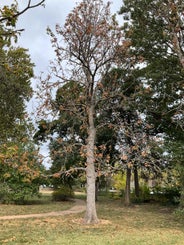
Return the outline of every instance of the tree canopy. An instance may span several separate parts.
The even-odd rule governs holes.
[[[122,14],[129,14],[129,22],[125,23],[126,37],[131,42],[130,46],[131,52],[134,57],[134,62],[137,67],[137,79],[143,82],[142,99],[140,102],[142,109],[149,118],[157,133],[166,133],[172,137],[182,136],[180,132],[183,131],[183,75],[184,77],[183,60],[184,55],[183,38],[184,33],[183,29],[184,23],[182,1],[161,1],[125,1],[121,11]]]
[[[0,55],[1,61],[0,67],[1,71],[0,76],[0,109],[1,117],[0,122],[1,142],[9,139],[16,136],[19,132],[18,128],[20,124],[24,119],[25,115],[25,101],[31,98],[32,92],[30,81],[31,77],[33,77],[33,64],[30,59],[29,55],[28,55],[26,50],[22,48],[14,48],[12,47],[8,49],[1,49]]]
[[[16,47],[15,42],[17,41],[18,35],[22,30],[16,30],[17,18],[28,10],[43,4],[44,0],[40,1],[33,5],[31,0],[27,0],[27,5],[23,10],[19,10],[18,2],[14,1],[10,6],[6,5],[0,8],[0,116],[0,166],[1,172],[0,176],[1,194],[1,202],[9,202],[13,201],[17,202],[22,201],[30,195],[34,194],[38,194],[38,187],[40,183],[40,179],[42,168],[39,155],[31,139],[30,133],[32,128],[26,110],[26,104],[32,96],[31,79],[33,76],[33,69],[34,65],[31,60],[27,50],[20,47]]]

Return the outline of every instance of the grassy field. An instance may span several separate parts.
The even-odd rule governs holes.
[[[41,213],[45,213],[55,211],[60,211],[65,210],[70,208],[75,204],[72,202],[65,202],[61,203],[57,202],[52,202],[50,194],[43,194],[41,198],[37,199],[33,199],[29,201],[27,205],[0,205],[0,216],[11,215],[16,215]]]
[[[89,245],[144,245],[184,245],[184,224],[176,220],[173,214],[174,209],[171,207],[162,206],[155,204],[149,204],[135,205],[128,208],[124,207],[119,200],[108,200],[104,199],[99,201],[97,205],[98,215],[101,221],[98,225],[84,225],[82,221],[84,214],[62,216],[58,217],[51,217],[35,219],[0,221],[0,245],[17,245],[26,244],[37,245],[35,244],[52,245]],[[12,213],[12,208],[14,208],[14,215],[18,208],[24,208],[24,210],[18,212],[28,213],[37,211],[44,212],[51,209],[54,211],[58,210],[57,204],[60,208],[59,210],[70,207],[73,203],[62,203],[52,204],[48,201],[47,204],[37,204],[29,206],[0,206],[0,215],[4,215],[7,210],[8,214]]]

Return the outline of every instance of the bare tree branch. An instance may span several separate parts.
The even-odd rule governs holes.
[[[41,5],[46,1],[44,0],[42,0],[36,4],[33,4],[32,6],[31,1],[33,0],[29,0],[27,5],[23,10],[19,11],[11,16],[12,17],[4,17],[0,18],[0,22],[6,21],[7,20],[16,18],[24,13],[28,10],[34,8],[35,8]]]

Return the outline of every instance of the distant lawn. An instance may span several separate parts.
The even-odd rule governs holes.
[[[98,202],[97,207],[99,218],[101,219],[101,223],[97,225],[84,225],[82,221],[84,214],[74,215],[70,215],[55,217],[50,217],[38,219],[17,220],[1,221],[0,224],[0,244],[17,245],[26,244],[37,245],[35,244],[50,245],[100,245],[180,245],[184,245],[184,224],[183,224],[176,220],[173,214],[174,209],[170,207],[162,206],[155,204],[149,204],[135,205],[129,208],[124,207],[119,200],[105,200],[104,198]],[[47,205],[43,204],[40,204],[42,210],[53,208],[53,204],[48,202]],[[23,212],[30,213],[30,209],[33,206],[26,206]],[[66,207],[67,203],[57,203],[62,207]],[[4,206],[4,212],[10,208],[8,206]]]
[[[37,198],[31,199],[28,201],[26,205],[8,205],[0,204],[0,216],[11,215],[33,214],[40,213],[45,213],[55,211],[60,211],[65,210],[71,208],[74,204],[75,203],[71,201],[65,202],[53,202],[50,194],[44,194],[40,197],[42,198]]]

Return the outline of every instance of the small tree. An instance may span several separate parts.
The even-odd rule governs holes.
[[[58,84],[62,85],[71,81],[74,81],[82,87],[82,92],[77,101],[75,100],[60,107],[61,113],[68,110],[71,114],[76,113],[81,116],[82,122],[81,129],[85,128],[87,133],[85,151],[86,162],[87,194],[87,206],[85,218],[85,223],[97,223],[98,221],[95,202],[95,183],[96,179],[95,162],[95,152],[96,124],[95,119],[98,115],[97,114],[96,107],[99,101],[98,92],[102,86],[102,80],[108,72],[116,63],[118,48],[121,43],[121,33],[115,18],[110,13],[110,5],[108,2],[105,6],[102,0],[83,0],[67,17],[64,27],[62,29],[58,24],[56,27],[56,35],[48,28],[48,32],[51,37],[51,41],[56,53],[56,62],[52,64],[52,73],[59,79]],[[47,92],[46,100],[47,106],[50,93],[50,87],[47,82],[45,87]],[[107,99],[104,93],[103,98]],[[75,95],[75,90],[73,92]],[[79,104],[81,105],[79,109]]]
[[[4,144],[0,146],[0,171],[1,169],[0,182],[1,189],[0,192],[0,202],[9,203],[9,202],[22,203],[31,196],[38,195],[39,190],[39,186],[43,183],[42,174],[44,169],[41,164],[42,162],[40,157],[37,151],[32,143],[28,141],[17,144],[10,143],[8,144]]]

